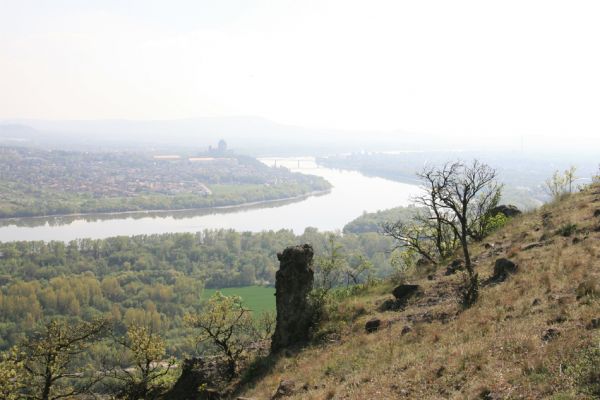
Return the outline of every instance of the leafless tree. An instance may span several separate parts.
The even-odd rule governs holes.
[[[502,187],[496,182],[497,172],[486,164],[475,160],[470,164],[459,162],[447,163],[440,167],[427,167],[418,174],[423,183],[424,194],[416,198],[415,202],[425,207],[426,212],[418,216],[412,224],[401,222],[384,225],[384,233],[396,239],[399,245],[413,249],[430,262],[435,263],[452,255],[457,247],[461,247],[469,281],[465,295],[465,304],[471,304],[477,297],[478,278],[474,271],[469,250],[469,240],[481,240],[489,229],[490,209],[498,204]]]

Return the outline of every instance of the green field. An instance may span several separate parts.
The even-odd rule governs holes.
[[[216,291],[220,291],[222,294],[227,296],[236,295],[241,297],[245,306],[257,314],[267,311],[275,311],[275,288],[262,286],[246,286],[244,287],[237,287],[218,289],[205,289],[202,295],[202,299],[209,299]]]

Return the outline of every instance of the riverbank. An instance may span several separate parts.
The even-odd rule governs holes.
[[[45,225],[49,219],[85,219],[88,217],[93,220],[100,219],[112,219],[112,217],[122,217],[141,218],[154,215],[158,216],[167,214],[191,212],[196,212],[200,213],[204,212],[209,213],[215,211],[232,211],[245,209],[260,206],[266,206],[280,203],[285,204],[297,201],[301,201],[313,196],[321,196],[330,193],[331,189],[313,191],[300,195],[259,201],[247,202],[237,204],[218,206],[175,209],[161,209],[126,211],[100,212],[80,213],[58,214],[52,214],[28,217],[14,217],[0,218],[0,226],[12,225],[21,226],[38,226]],[[40,220],[40,224],[20,223],[21,222],[32,222]]]
[[[102,214],[92,213],[88,215],[37,217],[17,220],[3,220],[4,226],[0,226],[0,242],[31,241],[68,241],[86,238],[101,239],[117,236],[154,235],[164,233],[192,232],[223,229],[241,232],[257,232],[286,230],[301,234],[308,228],[331,232],[340,230],[349,222],[366,212],[372,212],[410,204],[410,198],[420,192],[418,187],[380,178],[368,177],[360,173],[320,167],[307,169],[303,164],[304,169],[291,168],[292,172],[300,172],[306,175],[315,175],[330,183],[333,187],[328,191],[311,191],[300,196],[288,196],[288,200],[269,201],[224,207],[172,211],[160,210],[156,212],[144,211]],[[278,165],[284,161],[278,160]]]

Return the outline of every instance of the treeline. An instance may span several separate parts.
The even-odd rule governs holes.
[[[385,210],[381,210],[371,213],[365,213],[344,226],[343,231],[344,234],[351,233],[357,234],[371,232],[382,232],[382,225],[391,221],[403,221],[407,222],[413,220],[418,213],[420,209],[413,205],[405,207],[397,207]]]
[[[253,233],[241,233],[230,230],[208,230],[194,234],[182,233],[111,238],[99,240],[84,239],[68,242],[17,242],[0,244],[0,349],[5,349],[16,342],[45,318],[62,316],[74,319],[90,320],[109,313],[113,319],[128,325],[135,323],[147,326],[165,334],[171,355],[190,349],[181,334],[183,314],[200,309],[202,289],[252,285],[272,285],[278,265],[276,253],[288,246],[299,243],[312,243],[317,254],[326,252],[331,240],[330,235],[310,228],[298,236],[288,230]],[[369,272],[375,276],[388,276],[391,271],[390,256],[391,240],[376,233],[333,235],[349,269],[367,259],[373,266]]]

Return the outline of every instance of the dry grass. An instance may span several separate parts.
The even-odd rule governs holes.
[[[440,270],[433,280],[419,281],[426,293],[401,312],[377,312],[378,305],[389,296],[389,285],[356,298],[341,306],[342,312],[353,316],[344,320],[341,338],[334,343],[308,348],[298,354],[277,361],[272,371],[253,387],[246,390],[244,396],[259,399],[268,399],[282,379],[291,379],[306,387],[295,395],[293,399],[506,399],[584,399],[593,397],[582,392],[574,372],[582,351],[600,342],[599,330],[585,329],[591,319],[600,317],[600,218],[592,215],[600,206],[600,187],[596,186],[512,220],[501,230],[485,240],[494,247],[487,249],[482,245],[472,246],[478,271],[482,280],[490,276],[496,258],[508,257],[519,265],[519,272],[503,283],[483,286],[478,304],[465,311],[460,311],[456,290],[461,284],[461,274],[446,277]],[[364,333],[364,322],[375,317],[382,318],[384,328],[373,334]],[[541,338],[552,327],[559,334],[547,341]],[[568,236],[557,231],[568,224],[576,226]],[[523,251],[522,245],[542,240],[542,245]],[[401,334],[405,326],[411,327],[410,332]]]

